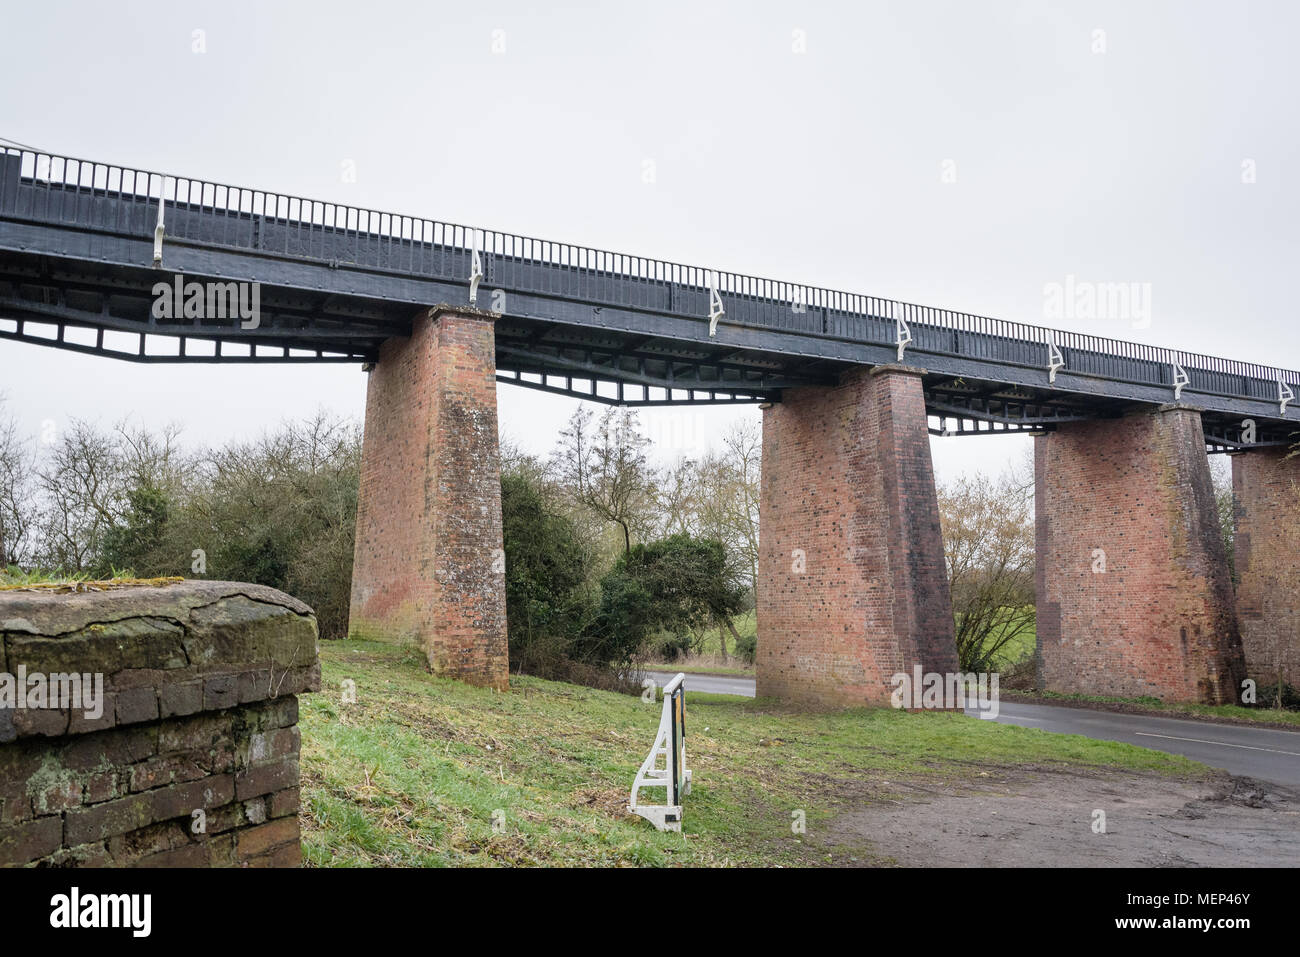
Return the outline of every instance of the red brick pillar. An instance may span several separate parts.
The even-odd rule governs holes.
[[[350,637],[413,640],[425,649],[432,672],[502,689],[509,684],[497,425],[493,315],[441,307],[421,312],[413,321],[412,337],[386,340],[368,383],[349,628]]]
[[[923,672],[954,673],[957,669],[953,617],[940,528],[920,370],[891,365],[850,371],[835,388],[813,387],[785,390],[781,402],[764,410],[758,599],[757,694],[828,706],[889,703],[892,676],[921,664]]]
[[[1037,619],[1039,685],[1046,690],[1127,697],[1152,696],[1168,701],[1235,702],[1245,672],[1232,590],[1205,448],[1200,411],[1180,403],[1109,420],[1061,424],[1055,432],[1035,438]]]
[[[1259,683],[1261,701],[1270,685],[1275,691],[1279,675],[1294,687],[1300,688],[1300,457],[1287,459],[1285,448],[1267,448],[1232,455],[1235,514],[1234,566],[1238,583],[1236,595],[1238,618],[1249,675]]]

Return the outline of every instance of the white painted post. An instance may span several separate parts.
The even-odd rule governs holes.
[[[684,674],[680,673],[663,688],[663,707],[654,745],[633,782],[628,809],[650,821],[661,831],[680,831],[682,816],[681,796],[691,793],[692,772],[685,767],[684,716]],[[666,792],[664,805],[647,805],[639,803],[640,789],[664,787]],[[660,756],[664,757],[664,768],[657,767]]]

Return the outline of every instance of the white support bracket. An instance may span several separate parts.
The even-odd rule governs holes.
[[[709,325],[709,337],[715,337],[718,321],[725,316],[725,309],[717,289],[717,280],[716,273],[710,273],[710,302]]]
[[[476,304],[478,286],[484,275],[480,250],[479,230],[475,229],[472,233],[472,252],[471,271],[469,279],[470,286],[469,301],[471,305]]]
[[[1180,401],[1182,389],[1190,382],[1189,376],[1183,367],[1175,361],[1172,365],[1174,376],[1174,397],[1176,402]]]
[[[654,745],[634,780],[627,810],[652,822],[659,831],[680,831],[682,816],[681,796],[691,792],[692,773],[685,766],[684,717],[684,674],[680,673],[663,688],[663,707]],[[647,805],[639,803],[639,793],[642,788],[660,788],[665,788],[666,796],[664,805]],[[664,759],[662,768],[658,766],[660,757]]]
[[[165,230],[164,225],[165,195],[166,177],[162,177],[160,181],[160,189],[157,220],[154,232],[153,268],[161,268],[163,255],[163,242]]]
[[[1049,383],[1054,383],[1056,378],[1057,371],[1065,367],[1065,363],[1063,355],[1059,349],[1049,337],[1047,344],[1049,352]]]
[[[1295,395],[1292,389],[1280,378],[1278,379],[1279,391],[1280,414],[1285,416],[1288,404],[1295,399]]]
[[[902,362],[904,357],[904,351],[906,346],[912,342],[912,338],[909,325],[899,315],[896,319],[896,344],[898,348],[897,353],[897,361]]]

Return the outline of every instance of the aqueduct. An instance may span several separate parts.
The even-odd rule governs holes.
[[[763,412],[758,694],[817,704],[884,702],[895,671],[955,671],[953,624],[929,447],[929,434],[1033,433],[1035,438],[1039,665],[1046,688],[1224,703],[1235,699],[1246,670],[1289,654],[1290,681],[1299,685],[1295,628],[1300,591],[1283,517],[1300,462],[1284,455],[1300,420],[1298,372],[914,305],[24,150],[0,152],[0,338],[140,362],[363,363],[369,374],[351,613],[352,634],[418,640],[436,672],[499,688],[508,682],[495,393],[497,381],[613,404],[759,403]],[[256,284],[261,310],[252,322],[203,300],[173,316],[155,315],[155,285],[173,286],[178,275],[186,282]],[[1238,583],[1230,579],[1212,491],[1206,450],[1234,452]]]

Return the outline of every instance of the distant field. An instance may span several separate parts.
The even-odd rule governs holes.
[[[676,670],[688,673],[712,673],[750,676],[754,674],[754,666],[745,664],[734,656],[734,640],[728,631],[714,628],[706,631],[704,639],[704,650],[702,654],[674,661],[650,661],[645,666],[653,670]],[[1036,647],[1036,635],[1032,627],[1024,633],[1012,639],[999,653],[999,667],[1005,669],[1032,656]],[[756,613],[752,610],[732,619],[736,629],[741,635],[750,636],[757,634]],[[721,640],[725,635],[729,658],[724,660],[720,654]]]
[[[741,676],[752,676],[755,668],[735,656],[735,639],[728,630],[717,628],[710,628],[705,631],[703,638],[703,650],[701,654],[669,661],[663,660],[647,661],[644,666],[651,670],[678,671],[689,673],[711,673]],[[747,637],[755,636],[757,632],[756,614],[753,609],[733,618],[733,625],[738,633]],[[723,658],[721,651],[724,637],[726,642],[727,656]]]
[[[1036,648],[1036,631],[1032,625],[1026,631],[1012,638],[997,654],[999,668],[1004,669],[1032,657]],[[994,636],[990,641],[997,641]]]

